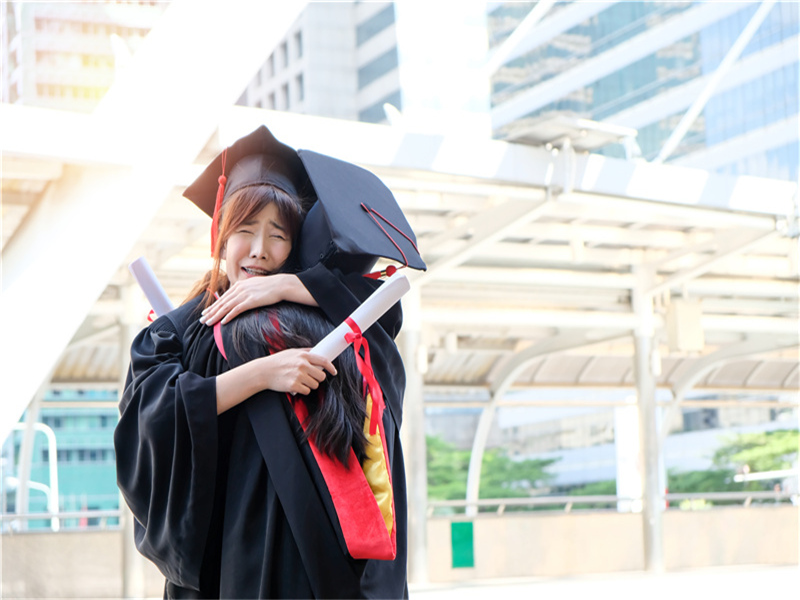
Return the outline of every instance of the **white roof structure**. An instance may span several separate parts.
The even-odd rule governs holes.
[[[229,109],[197,161],[171,172],[171,190],[132,248],[126,248],[114,272],[55,365],[53,385],[114,386],[122,374],[118,325],[123,319],[123,290],[132,284],[125,265],[139,254],[147,257],[175,303],[180,301],[210,265],[207,252],[208,218],[180,196],[182,189],[221,147],[266,122],[280,139],[298,147],[312,148],[372,168],[391,187],[417,234],[429,271],[411,276],[421,293],[425,383],[433,389],[456,392],[489,386],[513,357],[530,356],[515,385],[632,386],[631,333],[639,324],[630,299],[647,275],[646,293],[655,298],[655,328],[662,347],[659,385],[674,387],[698,366],[719,355],[721,361],[696,381],[695,387],[793,391],[798,385],[798,269],[796,223],[792,219],[794,183],[718,176],[694,169],[634,162],[487,140],[463,140],[398,131],[392,128],[238,107]],[[3,236],[5,272],[14,274],[16,265],[5,258],[14,250],[15,237],[56,182],[62,182],[83,163],[116,160],[109,148],[96,148],[93,156],[60,156],[56,137],[38,140],[38,156],[30,150],[29,133],[44,119],[52,121],[49,129],[70,139],[91,117],[3,106],[4,123],[12,125],[3,145]],[[700,301],[705,345],[694,352],[667,349],[666,318],[674,297]],[[755,202],[779,216],[734,210]],[[80,279],[91,278],[91,257],[82,257]],[[730,358],[719,353],[734,345],[743,349]]]

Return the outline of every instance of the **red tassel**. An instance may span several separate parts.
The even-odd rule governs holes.
[[[393,265],[389,265],[386,269],[369,273],[363,276],[372,279],[378,279],[381,277],[390,277],[395,274],[398,269]]]
[[[217,192],[214,211],[212,219],[211,236],[211,256],[213,257],[216,246],[219,224],[219,214],[222,207],[225,191],[225,187],[227,180],[225,173],[225,169],[227,152],[227,148],[225,148],[222,153],[222,173],[218,179],[219,186]]]

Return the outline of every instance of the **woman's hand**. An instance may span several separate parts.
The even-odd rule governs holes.
[[[336,369],[330,361],[324,358],[310,353],[308,348],[295,348],[281,351],[261,359],[263,372],[267,380],[264,388],[282,392],[305,395],[318,388],[320,383],[324,381],[326,376],[325,371],[336,376]]]
[[[265,276],[248,278],[234,283],[223,295],[204,311],[200,320],[206,325],[212,326],[220,320],[224,325],[243,312],[259,307],[271,305],[283,301],[289,301],[312,306],[316,306],[316,302],[296,275],[292,274],[277,274]]]
[[[309,353],[309,349],[296,348],[281,351],[269,356],[256,359],[238,366],[216,377],[217,413],[221,414],[259,392],[267,389],[295,394],[308,394],[313,389],[317,389],[326,376],[325,371],[333,375],[337,374],[334,365],[326,359]]]

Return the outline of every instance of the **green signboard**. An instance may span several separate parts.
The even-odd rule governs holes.
[[[451,522],[452,568],[469,568],[474,567],[474,555],[473,524],[470,520],[466,522]]]

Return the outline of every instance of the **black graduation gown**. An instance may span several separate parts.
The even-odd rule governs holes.
[[[401,325],[399,305],[364,335],[369,340],[374,370],[384,393],[387,408],[383,417],[394,492],[397,534],[397,556],[393,561],[352,559],[349,555],[324,481],[284,393],[264,391],[218,417],[216,413],[215,376],[230,367],[215,345],[212,329],[198,323],[200,299],[195,299],[157,320],[139,334],[131,347],[131,366],[120,407],[121,417],[115,433],[118,484],[136,519],[135,537],[138,550],[156,564],[166,578],[165,597],[186,598],[393,598],[406,596],[406,502],[405,475],[399,437],[405,380],[402,362],[392,339]],[[319,265],[298,275],[333,323],[340,323],[374,288],[375,283],[357,275],[344,276]],[[233,365],[238,360],[228,352]]]

